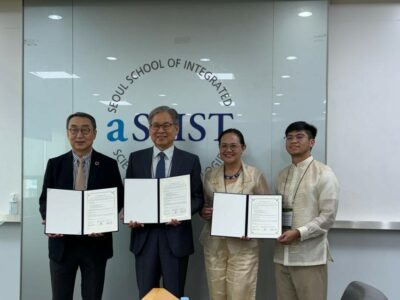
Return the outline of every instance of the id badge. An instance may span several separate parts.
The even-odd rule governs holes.
[[[290,229],[292,226],[293,213],[293,209],[291,208],[283,208],[282,217],[282,225],[285,229],[286,228]]]

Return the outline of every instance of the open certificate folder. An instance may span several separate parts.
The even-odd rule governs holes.
[[[191,219],[191,200],[190,175],[179,176],[157,179],[125,179],[124,215],[124,223],[128,223],[131,221],[136,221],[140,223],[147,224],[166,223],[174,219],[181,221]]]
[[[45,233],[77,235],[118,231],[118,201],[117,188],[112,188],[82,191],[54,189],[48,188],[47,193],[46,218]]]
[[[213,208],[211,231],[211,235],[215,236],[236,237],[261,238],[276,238],[281,235],[282,227],[282,195],[255,195],[220,193],[214,193]]]

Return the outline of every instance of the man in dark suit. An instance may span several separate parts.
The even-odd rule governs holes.
[[[190,220],[180,222],[173,219],[166,224],[142,224],[133,219],[128,226],[132,227],[130,249],[135,254],[136,262],[136,274],[140,298],[144,297],[152,288],[159,287],[160,278],[163,277],[163,287],[178,297],[183,296],[189,255],[194,252],[192,229],[192,225]],[[179,130],[177,111],[164,105],[156,108],[148,116],[150,136],[155,146],[131,153],[127,170],[126,178],[156,178],[177,176],[190,174],[191,180],[191,203],[192,215],[201,209],[203,202],[203,192],[201,178],[201,168],[198,156],[179,149],[172,144]]]
[[[118,188],[118,200],[120,209],[123,197],[123,188],[117,162],[113,159],[93,150],[93,143],[96,137],[96,123],[94,118],[89,114],[77,112],[69,116],[67,120],[67,134],[72,150],[48,161],[44,179],[42,192],[39,200],[40,210],[44,225],[46,218],[46,210],[47,188],[86,190],[116,187]],[[50,270],[53,300],[72,300],[77,269],[81,270],[82,283],[81,288],[82,298],[86,300],[100,300],[102,296],[105,274],[106,262],[113,254],[111,233],[101,233],[82,236],[55,234],[49,234],[49,248]]]

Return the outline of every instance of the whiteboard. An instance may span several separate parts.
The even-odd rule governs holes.
[[[396,4],[384,6],[377,4],[362,8],[355,5],[332,6],[330,13],[329,36],[328,108],[327,137],[327,162],[332,168],[339,179],[341,190],[337,220],[346,221],[400,222],[400,117],[400,61],[398,57],[400,50],[400,39],[396,38],[400,36],[400,24],[397,19],[400,14],[400,5]]]

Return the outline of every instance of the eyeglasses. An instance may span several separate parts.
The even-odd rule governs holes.
[[[167,123],[160,124],[156,123],[154,124],[150,124],[150,129],[153,131],[157,131],[161,128],[165,131],[169,130],[174,124],[173,123],[165,122]]]
[[[81,132],[83,136],[84,134],[85,136],[89,134],[92,130],[90,127],[72,127],[68,129],[69,133],[74,136],[78,135],[79,132]]]
[[[289,135],[283,138],[287,141],[285,142],[300,141],[301,141],[307,137],[308,137],[307,135],[303,134],[299,134],[295,135]]]
[[[241,149],[241,144],[231,143],[233,144],[227,144],[223,143],[219,145],[219,147],[220,149],[225,151],[226,150],[230,149],[232,151],[237,151],[240,147]]]

